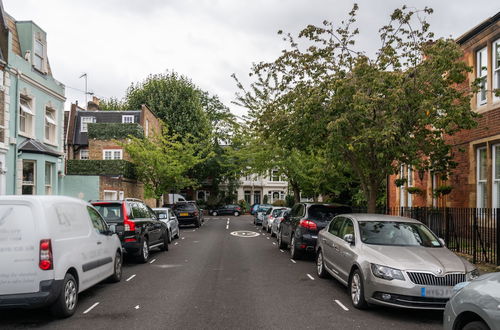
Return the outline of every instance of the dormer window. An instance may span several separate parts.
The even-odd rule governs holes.
[[[35,39],[34,48],[34,60],[33,58],[34,63],[33,64],[36,69],[42,72],[44,72],[45,52],[45,45],[43,44],[41,40]]]
[[[88,123],[94,123],[96,122],[96,118],[94,117],[90,117],[90,116],[88,117],[81,117],[81,132],[87,132],[88,130]]]
[[[122,115],[122,123],[134,123],[134,115]]]

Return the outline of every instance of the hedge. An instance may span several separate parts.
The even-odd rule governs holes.
[[[128,161],[124,160],[67,160],[67,175],[91,175],[114,176],[121,176],[132,179],[136,179],[135,165]]]
[[[89,139],[107,140],[118,139],[122,139],[126,138],[131,135],[140,138],[144,138],[144,132],[142,126],[136,123],[89,123],[88,126],[88,135]]]

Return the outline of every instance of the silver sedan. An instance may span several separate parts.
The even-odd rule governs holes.
[[[441,240],[429,229],[419,221],[407,218],[373,214],[349,214],[336,216],[318,235],[317,254],[317,271],[320,278],[331,275],[343,284],[348,286],[353,306],[361,309],[373,304],[407,308],[443,310],[452,293],[452,287],[458,283],[476,278],[478,273],[474,266],[447,249]]]

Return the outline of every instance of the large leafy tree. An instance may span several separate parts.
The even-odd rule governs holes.
[[[381,45],[373,57],[356,48],[356,37],[360,31],[355,27],[358,8],[355,4],[347,19],[338,26],[326,21],[320,26],[309,25],[299,33],[297,40],[290,34],[285,37],[290,45],[275,62],[256,64],[251,71],[255,80],[247,90],[241,85],[240,103],[248,106],[257,131],[273,137],[285,146],[291,142],[312,148],[324,148],[335,159],[348,165],[359,181],[366,198],[369,211],[375,211],[378,194],[387,176],[397,171],[399,164],[404,163],[419,169],[447,173],[453,165],[450,146],[445,143],[444,137],[464,128],[471,128],[475,123],[474,114],[470,109],[470,100],[476,85],[467,85],[466,80],[470,68],[461,59],[463,55],[459,46],[451,39],[435,39],[425,18],[432,10],[413,11],[403,7],[394,11],[390,18],[390,22],[379,30]]]

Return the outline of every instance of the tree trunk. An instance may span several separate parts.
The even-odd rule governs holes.
[[[160,205],[161,203],[161,198],[156,198],[156,207],[158,208],[162,206]]]
[[[366,192],[367,200],[368,213],[376,213],[376,205],[378,194],[378,185],[373,183],[372,183],[367,187],[368,191]]]
[[[294,193],[294,199],[295,203],[299,203],[300,201],[300,189],[297,185],[292,183],[291,186],[292,184],[293,195]]]

